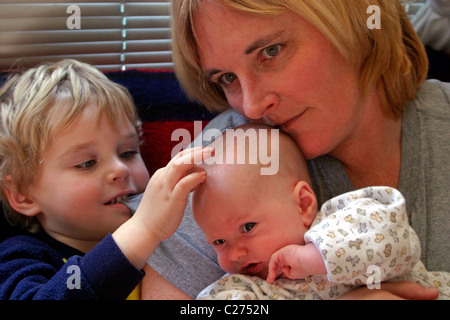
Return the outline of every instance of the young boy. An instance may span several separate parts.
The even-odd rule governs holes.
[[[204,150],[200,148],[187,150],[175,156],[169,164],[155,173],[151,180],[139,152],[140,140],[140,123],[132,99],[126,89],[114,83],[93,67],[73,60],[66,60],[52,64],[46,64],[12,77],[0,90],[0,193],[6,219],[24,230],[0,243],[0,299],[125,299],[136,288],[134,298],[139,298],[139,284],[144,275],[142,268],[156,247],[176,230],[182,218],[189,192],[205,179],[205,171],[188,172],[194,165],[192,159],[202,157]],[[121,202],[130,196],[144,191],[143,199],[134,216]]]
[[[247,131],[253,130],[261,137],[260,130],[271,130],[266,127],[246,125],[240,133],[236,130],[234,135],[238,137],[236,143],[229,148],[229,139],[221,136],[211,144],[215,149],[215,157],[207,160],[205,166],[208,176],[206,180],[192,195],[192,206],[194,217],[205,234],[207,241],[214,246],[221,268],[230,274],[212,284],[199,294],[199,299],[326,299],[337,298],[356,286],[365,285],[376,287],[379,282],[394,278],[418,282],[425,285],[439,287],[441,293],[440,298],[450,298],[450,276],[444,273],[438,274],[427,272],[420,260],[420,245],[416,234],[408,223],[403,196],[396,189],[384,187],[376,187],[357,190],[329,200],[318,211],[316,198],[311,187],[306,164],[295,142],[285,134],[279,133],[278,150],[259,151],[258,155],[270,153],[273,160],[278,155],[279,169],[275,175],[261,175],[262,160],[253,165],[248,161],[243,164],[227,163],[225,159],[237,159],[244,148],[245,140],[238,135],[250,136]],[[266,144],[256,144],[261,148],[275,145],[272,141]],[[245,148],[245,159],[250,160],[249,148]]]

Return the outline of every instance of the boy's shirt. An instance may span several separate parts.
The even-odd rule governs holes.
[[[25,233],[15,235],[0,242],[0,299],[4,300],[9,299],[38,299],[42,300],[53,299],[63,300],[74,299],[109,299],[124,300],[137,287],[144,275],[143,271],[136,269],[123,254],[109,233],[98,245],[89,252],[85,254],[52,238],[47,233],[42,232],[34,235]]]

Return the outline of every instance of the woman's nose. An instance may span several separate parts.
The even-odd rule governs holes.
[[[113,183],[124,180],[123,181],[127,180],[130,175],[130,171],[128,166],[119,159],[115,159],[111,162],[108,174],[108,182]]]
[[[253,81],[242,86],[242,96],[243,112],[245,116],[252,120],[262,119],[270,113],[276,110],[279,104],[279,96],[275,92],[262,88],[257,81]]]

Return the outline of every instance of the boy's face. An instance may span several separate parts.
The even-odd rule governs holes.
[[[303,235],[308,230],[302,217],[301,210],[295,199],[293,191],[294,184],[273,181],[279,178],[272,176],[260,176],[256,174],[251,178],[244,168],[240,173],[239,169],[229,172],[226,165],[223,169],[217,170],[218,174],[208,174],[207,180],[194,194],[192,200],[192,207],[195,219],[205,234],[207,242],[214,246],[221,267],[225,272],[256,275],[262,278],[267,278],[267,268],[271,255],[282,247],[291,244],[304,244]],[[225,177],[227,182],[223,183]]]
[[[29,190],[28,195],[36,204],[41,212],[36,217],[46,232],[58,240],[83,251],[88,251],[108,233],[113,232],[132,216],[130,212],[123,204],[114,202],[121,197],[143,192],[149,180],[149,175],[139,152],[139,138],[133,125],[124,116],[122,121],[118,121],[117,131],[112,127],[106,116],[102,115],[99,122],[95,105],[91,102],[70,128],[56,132],[43,158],[41,174]]]

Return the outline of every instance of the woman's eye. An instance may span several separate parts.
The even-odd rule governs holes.
[[[76,168],[83,169],[88,169],[92,167],[96,164],[96,160],[89,160],[87,161],[86,161],[75,166]]]
[[[242,228],[242,232],[245,233],[250,232],[256,224],[257,223],[248,223],[244,224]]]
[[[219,81],[220,83],[221,84],[227,86],[234,82],[236,80],[237,76],[233,73],[226,73],[221,76]]]
[[[221,245],[225,243],[227,241],[223,239],[219,239],[217,240],[216,240],[213,242],[215,246],[216,245]]]
[[[281,45],[277,44],[278,45],[272,45],[264,49],[263,50],[263,55],[267,58],[269,59],[274,57],[279,53]]]

